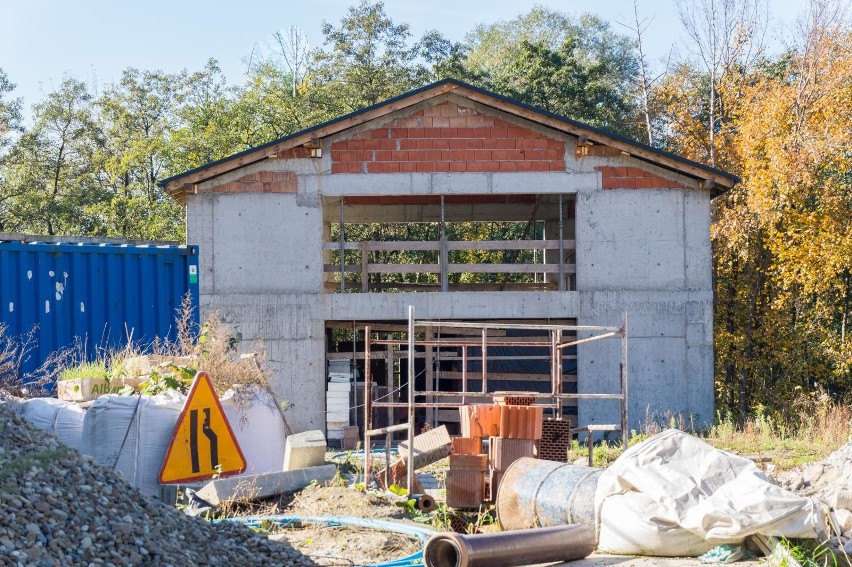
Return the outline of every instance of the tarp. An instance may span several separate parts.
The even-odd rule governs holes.
[[[56,435],[60,442],[80,452],[84,449],[82,439],[85,411],[78,403],[51,398],[33,398],[21,402],[22,416],[35,426]]]
[[[98,463],[120,471],[126,480],[148,496],[159,496],[160,490],[158,479],[160,469],[186,398],[183,394],[171,390],[156,396],[132,396],[108,395],[100,396],[86,412],[82,427],[82,452],[93,456]],[[282,470],[286,435],[282,418],[270,396],[261,390],[242,397],[229,390],[220,400],[237,441],[247,461],[247,470],[241,476]]]
[[[772,483],[751,460],[715,448],[693,436],[672,428],[630,448],[601,475],[595,497],[600,551],[617,554],[648,554],[660,556],[697,556],[718,545],[740,543],[749,535],[758,534],[796,538],[819,538],[824,531],[824,514],[818,501],[800,497]]]

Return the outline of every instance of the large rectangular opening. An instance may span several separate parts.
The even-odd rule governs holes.
[[[574,195],[442,195],[325,197],[323,201],[325,291],[333,293],[353,293],[423,291],[567,291],[575,289]]]

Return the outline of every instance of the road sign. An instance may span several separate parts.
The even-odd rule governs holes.
[[[161,468],[159,479],[160,484],[195,482],[212,478],[214,475],[225,476],[242,473],[246,468],[246,461],[235,437],[208,375],[202,372],[196,375],[178,420]]]

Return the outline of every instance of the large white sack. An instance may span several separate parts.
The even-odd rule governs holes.
[[[243,394],[238,395],[232,390],[228,390],[220,399],[223,409],[239,446],[246,460],[247,466],[243,475],[250,475],[268,472],[281,472],[283,467],[286,435],[283,419],[271,395],[263,390],[257,389],[249,395]]]
[[[83,452],[93,456],[98,463],[121,472],[126,480],[148,497],[160,497],[160,486],[158,480],[159,472],[179,416],[184,404],[185,396],[174,391],[154,396],[130,396],[108,395],[100,396],[86,412],[83,429]]]
[[[40,429],[54,434],[65,445],[82,453],[83,449],[82,435],[85,412],[78,403],[52,398],[34,398],[23,401],[20,405],[22,417]]]
[[[751,534],[778,535],[790,538],[818,538],[824,527],[823,513],[818,502],[797,495],[771,483],[752,461],[714,448],[695,437],[672,428],[630,448],[601,475],[595,497],[600,551],[618,553],[686,556],[698,554],[695,536],[711,545],[739,543]],[[656,532],[659,543],[653,543],[653,537],[645,545],[638,545],[634,536],[628,536],[637,517],[647,521],[646,534]]]
[[[598,515],[602,518],[598,542],[598,550],[617,555],[643,555],[679,557],[701,556],[715,546],[699,536],[679,526],[668,522],[656,516],[657,504],[646,495],[638,492],[627,492],[620,495],[614,495],[604,501]]]

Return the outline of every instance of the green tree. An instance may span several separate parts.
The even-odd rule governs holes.
[[[48,94],[46,100],[33,106],[34,126],[20,137],[10,150],[5,167],[6,177],[0,191],[0,229],[53,235],[58,234],[88,234],[92,227],[94,220],[83,212],[86,206],[98,199],[98,191],[91,165],[100,137],[92,115],[91,96],[85,84],[73,78],[65,78],[58,89]]]
[[[20,131],[21,127],[21,115],[22,101],[20,98],[10,99],[6,96],[15,89],[16,85],[9,80],[5,72],[0,67],[0,158],[2,158],[4,150],[9,144],[9,134],[16,131]]]
[[[165,148],[166,163],[169,173],[179,173],[236,153],[247,146],[241,142],[239,129],[234,127],[235,106],[233,89],[229,88],[220,68],[215,60],[210,59],[203,70],[181,76],[175,81],[174,126]]]
[[[326,49],[316,50],[311,66],[310,81],[316,87],[313,92],[316,103],[325,108],[330,115],[336,116],[378,103],[417,86],[415,62],[418,52],[410,43],[411,32],[408,23],[395,24],[386,13],[383,2],[362,1],[350,8],[338,27],[324,21],[322,28]]]
[[[96,233],[127,238],[161,240],[181,240],[184,234],[181,207],[156,184],[164,174],[171,147],[171,136],[177,125],[176,111],[179,88],[186,79],[186,74],[171,75],[156,71],[146,71],[130,68],[124,71],[120,82],[107,89],[97,102],[100,126],[105,140],[96,159],[100,185],[107,196],[91,206],[90,211],[99,221]]]
[[[537,7],[513,20],[478,26],[467,37],[468,54],[466,64],[469,76],[484,87],[576,119],[629,135],[638,134],[641,122],[634,100],[634,82],[639,67],[631,40],[612,31],[607,23],[595,16],[585,15],[576,20],[561,12]]]

